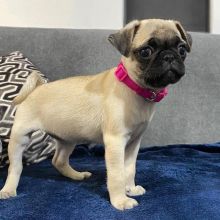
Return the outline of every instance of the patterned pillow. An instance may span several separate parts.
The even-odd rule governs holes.
[[[12,101],[16,96],[19,92],[21,88],[26,81],[26,79],[30,74],[34,70],[36,70],[36,68],[21,52],[17,51],[5,56],[0,57],[0,167],[4,166],[8,163],[7,150],[8,143],[11,130],[13,123],[16,107],[12,106]],[[38,162],[46,158],[54,153],[55,144],[54,140],[49,137],[46,133],[39,131],[35,131],[32,135],[30,144],[27,147],[24,153],[24,163],[28,164]],[[47,80],[43,74],[41,74],[44,78],[47,82]]]

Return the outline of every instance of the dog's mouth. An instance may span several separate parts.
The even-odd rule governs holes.
[[[177,71],[176,69],[172,68],[171,68],[167,70],[162,74],[158,74],[156,77],[146,78],[145,82],[146,84],[156,88],[163,88],[170,84],[174,84],[178,82],[182,77],[185,73],[184,71]]]
[[[164,77],[167,77],[171,84],[178,82],[183,75],[178,72],[174,69],[172,69],[168,70],[165,74]]]

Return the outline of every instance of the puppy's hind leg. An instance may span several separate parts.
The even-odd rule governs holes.
[[[75,170],[70,166],[69,161],[69,157],[73,151],[75,147],[75,145],[72,145],[64,143],[60,141],[57,141],[56,151],[52,160],[52,163],[57,170],[63,175],[74,180],[82,180],[90,177],[92,173],[88,172],[79,172]]]
[[[27,132],[27,130],[23,127],[17,126],[16,122],[12,129],[12,131],[8,148],[8,154],[10,163],[8,171],[8,176],[6,182],[4,186],[0,192],[0,199],[5,199],[16,196],[16,191],[19,181],[21,173],[23,168],[22,161],[23,152],[25,148],[25,147],[28,143],[30,138],[30,136]]]

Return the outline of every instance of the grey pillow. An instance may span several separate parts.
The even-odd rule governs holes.
[[[12,101],[16,96],[19,92],[25,82],[27,78],[33,70],[36,70],[36,68],[21,52],[17,51],[9,54],[5,56],[0,56],[0,167],[4,166],[8,163],[7,148],[9,140],[10,134],[14,119],[16,108],[12,105]],[[35,131],[32,135],[30,144],[27,147],[24,153],[24,163],[33,163],[41,161],[54,153],[55,145],[55,141],[49,136],[45,133],[40,131]],[[46,78],[42,73],[42,75],[46,80]]]

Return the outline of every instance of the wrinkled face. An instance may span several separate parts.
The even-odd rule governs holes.
[[[173,21],[155,19],[151,20],[135,21],[130,23],[117,33],[110,36],[110,42],[120,51],[123,56],[123,60],[133,75],[133,77],[143,85],[147,87],[158,88],[163,88],[170,84],[173,84],[179,81],[181,77],[185,74],[185,70],[184,61],[188,52],[190,51],[191,43],[191,39],[189,34],[187,34],[180,24]]]
[[[185,74],[185,70],[184,61],[186,57],[187,53],[187,47],[185,42],[178,36],[174,33],[169,34],[169,38],[160,38],[156,36],[153,36],[148,40],[137,48],[132,48],[130,55],[132,60],[136,60],[137,64],[137,68],[139,68],[139,78],[143,80],[145,84],[155,88],[162,88],[167,86],[167,85],[175,83],[179,81],[181,77]]]

